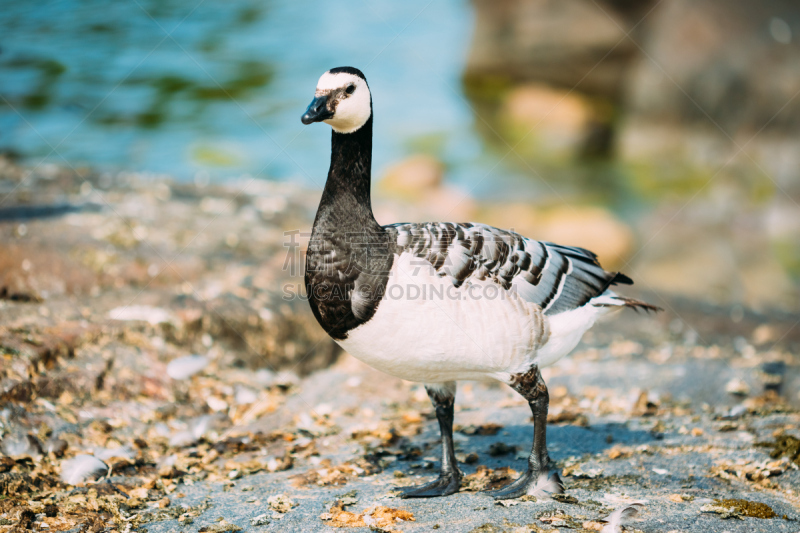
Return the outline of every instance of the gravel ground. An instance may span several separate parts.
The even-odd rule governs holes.
[[[767,449],[753,446],[755,442],[772,441],[772,435],[785,430],[795,434],[800,420],[796,412],[771,412],[769,408],[755,410],[729,420],[707,406],[667,408],[661,405],[651,416],[595,415],[587,412],[588,425],[552,424],[549,429],[550,455],[572,474],[565,477],[567,493],[578,502],[510,502],[508,507],[481,493],[465,492],[437,500],[401,500],[393,492],[394,487],[435,477],[438,467],[438,430],[434,419],[422,422],[419,435],[385,446],[384,472],[368,477],[345,476],[339,483],[323,486],[325,473],[315,482],[305,474],[327,469],[323,463],[274,474],[255,474],[227,485],[202,483],[179,489],[187,498],[179,502],[194,505],[207,499],[213,506],[194,522],[192,531],[216,524],[234,524],[246,530],[283,531],[332,531],[320,517],[343,495],[355,490],[355,501],[348,509],[357,512],[379,505],[410,511],[416,520],[396,525],[400,531],[429,531],[437,526],[444,531],[548,531],[568,527],[539,520],[560,509],[571,530],[604,516],[628,502],[645,502],[645,507],[628,527],[647,532],[799,532],[798,491],[800,472],[785,459],[780,464],[788,468],[779,476],[760,479],[745,472],[772,462]],[[326,420],[338,427],[334,434],[315,438],[319,454],[313,462],[328,459],[337,466],[365,451],[364,439],[350,438],[359,428],[395,424],[401,427],[415,409],[428,412],[417,389],[385,377],[348,359],[333,368],[314,374],[285,405],[294,412],[311,412],[310,404],[333,410]],[[524,458],[514,452],[494,457],[488,451],[499,442],[526,452],[530,442],[527,406],[520,404],[508,390],[485,383],[464,387],[457,397],[458,453],[478,455],[476,463],[462,466],[465,474],[475,474],[477,464],[496,469],[508,466],[520,472],[524,467]],[[733,498],[768,504],[778,516],[771,519],[730,517],[701,510],[717,499]],[[597,377],[595,365],[568,365],[575,370],[552,378],[555,390]],[[285,494],[298,505],[285,513],[272,513],[266,499],[278,494]],[[463,434],[487,424],[501,425],[495,435]],[[170,531],[180,525],[175,521],[148,525],[148,531]],[[250,520],[266,512],[270,524],[251,527]],[[631,397],[628,388],[607,388],[611,396]],[[408,445],[421,447],[419,457],[407,453]],[[725,383],[708,379],[707,384],[724,388]],[[268,419],[258,423],[270,426]]]
[[[568,498],[557,501],[512,501],[499,504],[478,490],[505,485],[523,469],[532,431],[528,406],[507,387],[489,383],[460,383],[456,406],[456,446],[465,476],[460,494],[433,500],[399,500],[395,488],[433,479],[439,469],[438,427],[423,387],[385,376],[342,353],[322,334],[302,300],[285,301],[281,288],[303,274],[285,267],[285,228],[307,226],[315,208],[305,192],[285,185],[240,183],[224,187],[180,185],[134,176],[112,188],[102,175],[81,178],[53,169],[30,180],[18,166],[0,164],[0,184],[16,196],[0,217],[0,267],[0,532],[15,531],[329,531],[348,524],[356,530],[479,532],[601,531],[600,519],[635,501],[644,505],[624,528],[647,532],[800,532],[800,333],[795,315],[778,312],[751,312],[651,294],[635,294],[667,309],[656,315],[622,313],[597,326],[571,356],[543,371],[550,388],[549,449],[562,472]],[[31,208],[30,198],[59,212]]]

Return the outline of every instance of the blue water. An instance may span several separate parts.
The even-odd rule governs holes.
[[[311,99],[317,79],[328,67],[353,65],[365,71],[373,93],[375,120],[375,171],[416,151],[427,151],[440,157],[448,166],[448,178],[480,192],[493,182],[495,173],[512,173],[484,146],[474,127],[474,115],[462,91],[460,80],[471,38],[473,14],[466,0],[319,2],[228,0],[122,0],[114,2],[81,0],[6,2],[0,2],[0,151],[13,151],[35,166],[43,161],[113,170],[131,170],[164,173],[186,180],[202,174],[217,180],[246,173],[265,178],[299,180],[306,185],[321,187],[327,171],[330,129],[322,125],[303,126],[298,119]]]

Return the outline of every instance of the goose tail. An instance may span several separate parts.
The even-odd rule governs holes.
[[[591,300],[589,303],[596,307],[620,308],[625,307],[633,309],[637,311],[643,310],[646,312],[658,312],[664,310],[659,307],[636,299],[620,296],[610,291],[606,291],[604,294]]]

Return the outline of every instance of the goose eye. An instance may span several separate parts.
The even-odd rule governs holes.
[[[346,93],[349,95],[354,93],[355,89],[355,85],[351,85],[353,84],[349,85],[348,85],[346,89]]]

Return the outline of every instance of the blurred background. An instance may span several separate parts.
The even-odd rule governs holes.
[[[373,91],[375,115],[375,180],[381,201],[378,219],[387,223],[404,219],[481,220],[542,238],[595,249],[608,268],[624,268],[643,289],[750,308],[800,310],[800,97],[800,8],[792,1],[745,2],[671,0],[473,1],[333,3],[323,10],[298,2],[236,0],[232,2],[136,1],[117,3],[75,0],[56,2],[5,2],[0,20],[0,152],[38,172],[47,164],[86,168],[115,175],[122,171],[164,176],[183,183],[226,183],[245,176],[321,190],[329,157],[329,131],[322,127],[303,127],[298,118],[311,97],[318,76],[332,66],[353,65],[365,71]]]

